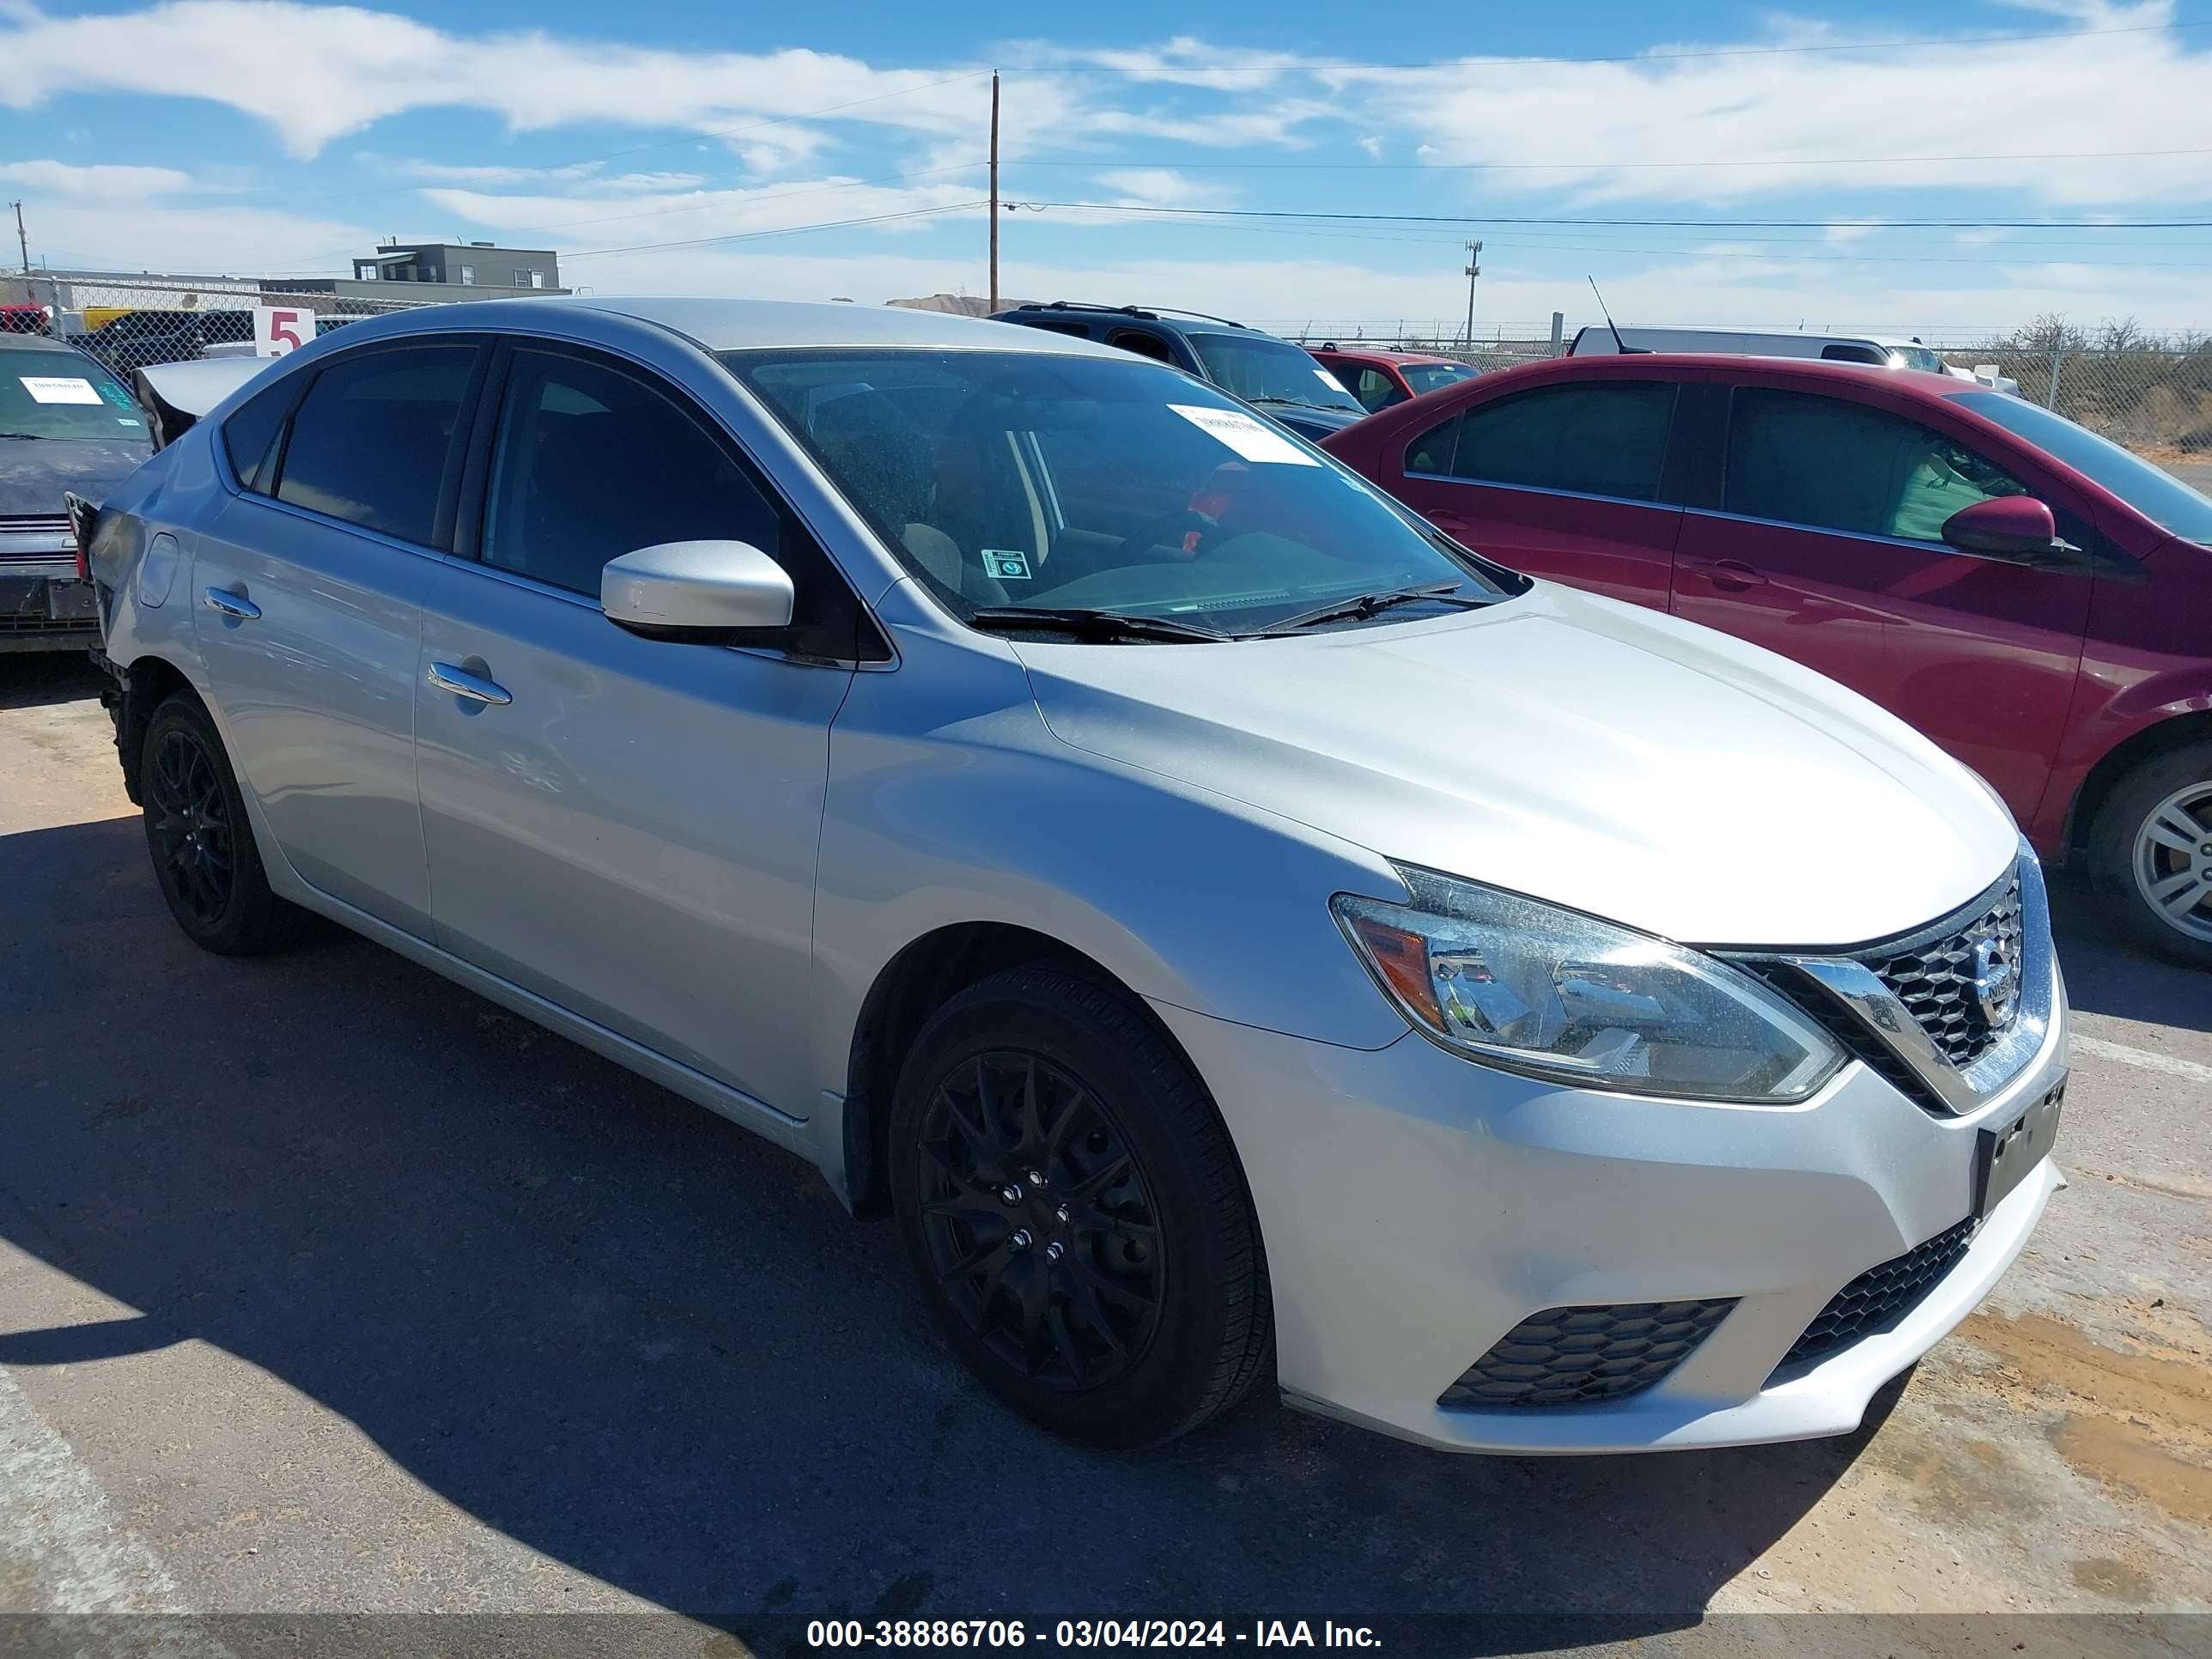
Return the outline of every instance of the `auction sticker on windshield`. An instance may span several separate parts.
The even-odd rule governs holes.
[[[1247,461],[1316,466],[1319,463],[1255,417],[1241,411],[1199,406],[1170,404],[1167,407],[1223,442]]]
[[[55,376],[19,376],[19,380],[34,401],[40,404],[70,404],[98,405],[102,400],[90,381],[83,378]]]

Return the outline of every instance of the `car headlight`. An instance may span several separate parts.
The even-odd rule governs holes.
[[[1713,957],[1589,916],[1416,867],[1397,866],[1413,902],[1401,905],[1340,893],[1331,903],[1341,927],[1387,995],[1418,1028],[1451,1050],[1519,1072],[1579,1086],[1697,1099],[1784,1105],[1809,1098],[1842,1066],[1847,1056],[1820,1027],[1748,975]]]

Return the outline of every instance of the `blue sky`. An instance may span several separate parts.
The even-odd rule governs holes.
[[[383,238],[486,239],[559,249],[566,280],[597,289],[860,300],[985,289],[984,158],[989,70],[1004,75],[1003,292],[1183,305],[1268,323],[1340,328],[1464,315],[1463,240],[1484,240],[1477,327],[1525,334],[1562,309],[1571,328],[1594,318],[1588,274],[1625,320],[1876,328],[1961,342],[2056,309],[2088,324],[2129,315],[2158,329],[2212,328],[2212,228],[2096,228],[2114,220],[2212,221],[2212,3],[1835,4],[1820,11],[1717,3],[1494,8],[1403,0],[1385,9],[1293,0],[1262,8],[813,5],[357,4],[212,0],[87,8],[0,0],[0,199],[22,198],[36,260],[132,269],[337,273]],[[1435,222],[1208,217],[1221,211],[1423,216]],[[1858,222],[1903,218],[1959,223],[1881,229]]]

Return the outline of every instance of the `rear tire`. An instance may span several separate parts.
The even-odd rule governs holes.
[[[1273,1326],[1264,1255],[1240,1164],[1212,1100],[1185,1058],[1124,994],[1060,968],[1031,965],[993,976],[952,998],[925,1026],[903,1066],[892,1109],[890,1170],[898,1221],[921,1294],[946,1340],[982,1382],[1017,1411],[1054,1433],[1101,1446],[1139,1449],[1175,1438],[1237,1402],[1266,1364]]]
[[[2091,874],[2119,925],[2136,942],[2167,960],[2212,970],[2212,742],[2194,742],[2157,755],[2126,775],[2113,789],[2096,817],[2091,840]]]
[[[301,937],[307,914],[273,893],[267,882],[238,783],[211,720],[197,697],[179,690],[158,706],[146,726],[139,770],[146,840],[158,885],[178,925],[196,945],[219,956],[254,956],[283,949]]]

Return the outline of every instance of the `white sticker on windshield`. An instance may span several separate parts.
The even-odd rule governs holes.
[[[1032,578],[1025,551],[984,549],[980,550],[985,574],[1000,580],[1013,580],[1026,581]]]
[[[1200,406],[1170,404],[1170,409],[1220,441],[1247,461],[1316,466],[1318,463],[1277,432],[1272,431],[1252,416],[1239,410]]]
[[[1315,374],[1324,384],[1339,392],[1345,392],[1346,388],[1327,367],[1316,366]]]
[[[19,376],[20,381],[34,401],[42,404],[99,404],[102,400],[90,381],[85,378],[57,376]]]

